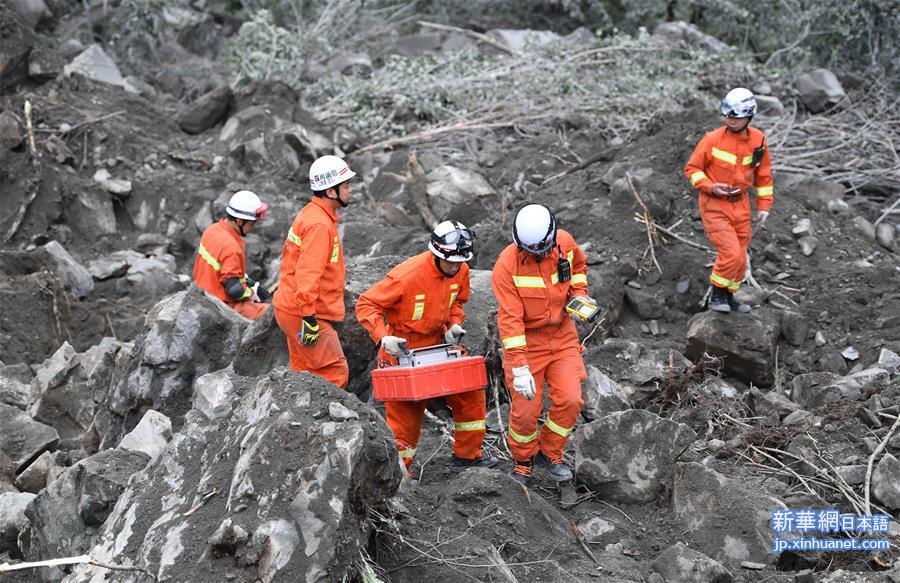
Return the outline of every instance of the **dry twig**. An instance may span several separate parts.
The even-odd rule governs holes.
[[[875,459],[885,447],[887,443],[900,426],[900,415],[896,420],[868,459],[865,483],[864,492],[864,506],[865,514],[870,514],[870,493],[872,472]]]
[[[650,217],[649,211],[640,196],[632,181],[630,174],[626,173],[625,178],[626,182],[643,212],[643,221],[645,225],[647,234],[650,255],[653,264],[661,274],[662,270],[656,258],[654,244],[655,230],[652,225],[654,224]]]
[[[30,194],[25,199],[20,207],[12,224],[4,239],[4,242],[8,242],[14,237],[26,215],[29,208],[39,193],[42,179],[38,178]]]
[[[26,100],[24,106],[24,111],[26,122],[26,131],[27,129],[29,147],[33,161],[36,161],[37,152],[32,119],[32,105],[30,100]]]
[[[424,21],[419,21],[418,24],[424,27],[442,31],[459,33],[479,41],[490,45],[500,50],[516,57],[521,57],[522,53],[495,39],[487,35],[470,30],[448,25],[440,24]]]

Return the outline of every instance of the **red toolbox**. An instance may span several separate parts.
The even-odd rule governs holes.
[[[443,344],[412,350],[406,355],[399,356],[399,365],[372,370],[371,375],[375,400],[383,401],[401,401],[420,400],[483,389],[487,386],[487,375],[483,356],[466,356],[463,347],[450,344]]]

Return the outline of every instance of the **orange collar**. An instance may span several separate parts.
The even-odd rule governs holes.
[[[222,229],[227,233],[234,239],[242,244],[243,244],[243,239],[237,229],[237,226],[226,218],[222,218],[219,222]]]
[[[313,196],[312,200],[311,202],[319,207],[324,210],[329,217],[335,222],[339,221],[340,219],[339,215],[329,205],[323,197]]]

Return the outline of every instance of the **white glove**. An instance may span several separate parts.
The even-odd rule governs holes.
[[[446,343],[451,344],[458,344],[466,333],[466,330],[462,328],[460,324],[454,323],[444,334],[444,339]]]
[[[250,287],[253,293],[251,300],[253,302],[260,302],[262,301],[258,294],[258,290],[260,286],[260,282],[256,282],[253,286]]]
[[[514,378],[514,382],[513,383],[515,391],[517,392],[528,400],[532,400],[535,395],[535,382],[528,365],[518,367],[514,367],[512,371]]]
[[[397,357],[407,352],[406,346],[407,340],[399,337],[387,335],[382,338],[381,343],[382,346],[389,355]]]
[[[756,216],[757,222],[757,226],[762,228],[765,224],[769,215],[769,211],[757,211]]]

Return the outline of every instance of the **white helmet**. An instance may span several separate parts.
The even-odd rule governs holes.
[[[310,184],[313,191],[322,191],[331,188],[356,176],[345,161],[339,157],[332,155],[325,155],[315,160],[310,167],[309,176]]]
[[[261,202],[260,198],[255,193],[246,190],[242,190],[235,193],[231,198],[226,209],[226,213],[230,216],[235,218],[255,221],[264,219],[268,207],[267,204]]]
[[[721,104],[721,112],[723,116],[738,118],[744,118],[751,117],[755,114],[757,107],[756,101],[752,92],[746,88],[738,87],[730,91],[723,100]]]
[[[556,244],[557,226],[555,216],[547,207],[539,204],[529,204],[518,211],[513,224],[513,238],[518,248],[534,255],[543,256],[550,252]]]
[[[474,254],[474,234],[460,222],[447,220],[437,225],[431,235],[431,240],[428,245],[429,250],[436,256],[449,262],[460,263],[470,261]]]

